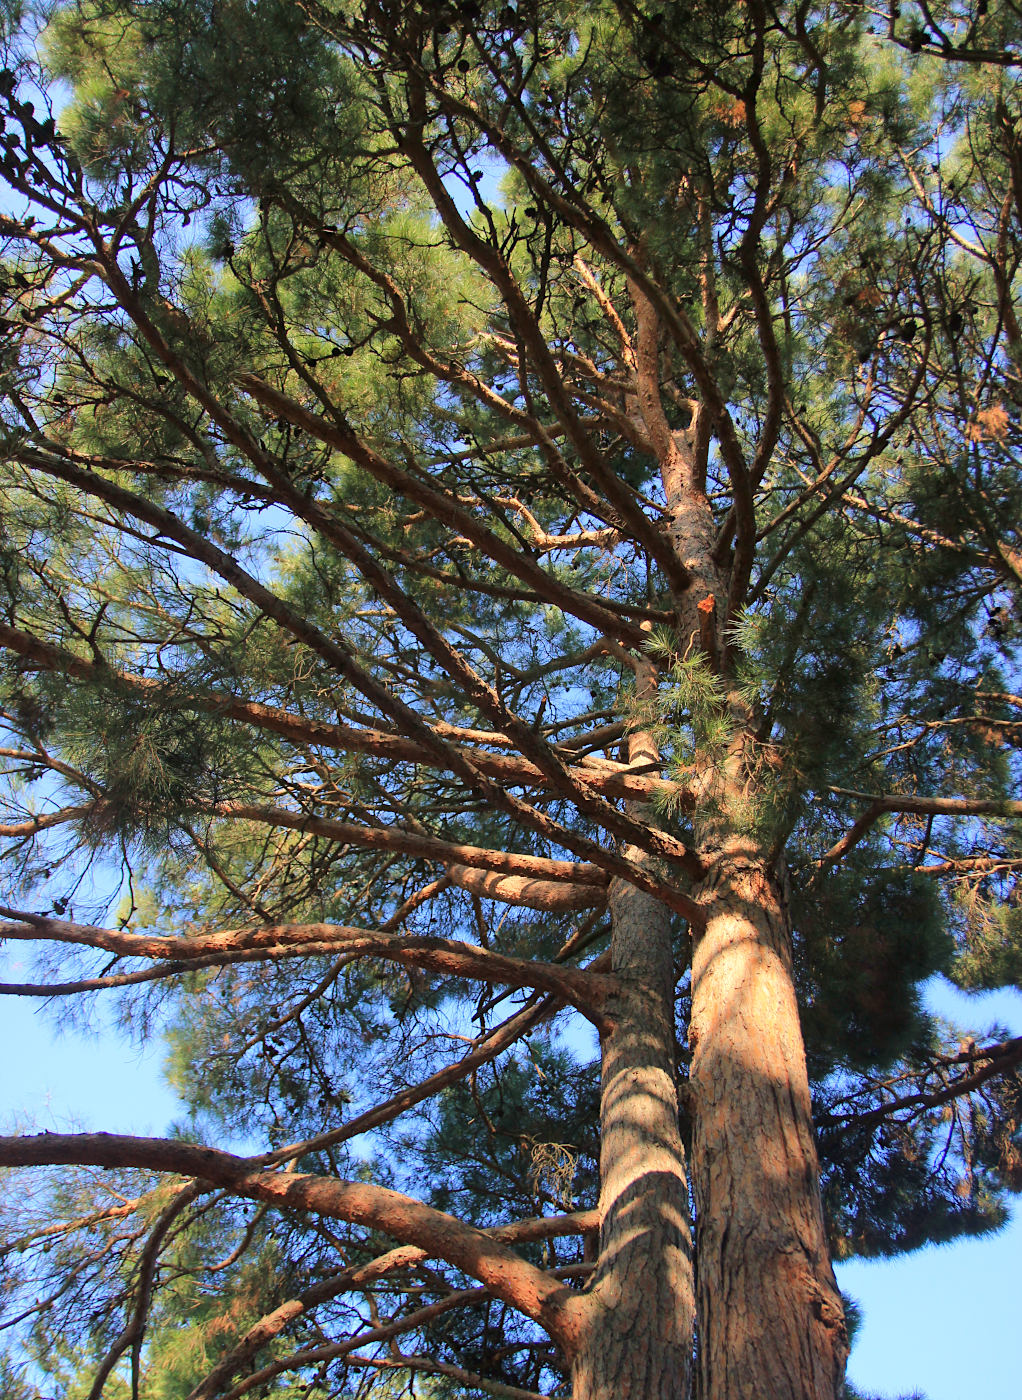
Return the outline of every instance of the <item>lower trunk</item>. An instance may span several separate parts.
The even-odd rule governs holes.
[[[699,1349],[698,1400],[834,1400],[841,1392],[847,1347],[843,1311],[825,1241],[805,1058],[792,976],[789,927],[781,893],[753,860],[719,861],[706,886],[707,925],[696,946],[693,962],[692,1046],[693,1183],[696,1207]]]
[[[657,900],[617,880],[610,897],[613,926],[612,960],[623,991],[610,1010],[611,1023],[603,1038],[601,1121],[601,1229],[598,1267],[587,1295],[578,1348],[573,1363],[573,1400],[685,1400],[689,1392],[694,1310],[687,1182],[679,1128],[675,1071],[674,981],[669,912]]]

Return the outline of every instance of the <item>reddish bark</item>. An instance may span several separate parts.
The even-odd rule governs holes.
[[[583,862],[560,861],[453,843],[422,835],[392,825],[373,827],[311,816],[274,806],[236,803],[218,806],[216,814],[327,836],[337,841],[371,849],[395,851],[418,856],[445,864],[454,863],[542,881],[560,881],[606,887],[608,875],[596,865]]]
[[[694,1128],[692,1170],[696,1206],[700,1400],[835,1400],[842,1390],[847,1341],[841,1301],[830,1264],[824,1232],[806,1064],[792,977],[789,930],[782,895],[757,861],[738,855],[721,857],[705,887],[708,924],[696,941],[693,964],[691,1099]]]
[[[162,695],[189,706],[281,735],[295,743],[312,744],[337,751],[362,753],[434,767],[440,766],[435,754],[413,739],[381,728],[333,723],[296,714],[259,702],[241,700],[228,694],[188,692],[170,688],[156,679],[102,666],[0,622],[0,646],[32,662],[36,668],[101,684],[105,682],[155,700]],[[590,791],[609,796],[645,800],[659,790],[680,798],[678,784],[653,775],[629,772],[627,765],[590,755],[569,769],[574,780],[583,782]],[[547,787],[549,780],[537,765],[512,753],[493,753],[484,749],[459,747],[457,751],[488,777],[525,786]],[[461,731],[452,726],[434,724],[431,729],[442,739],[470,738],[496,746],[507,740],[497,732]]]
[[[590,971],[504,956],[467,943],[435,937],[401,937],[336,924],[282,924],[184,937],[143,935],[4,910],[18,921],[0,924],[0,938],[42,939],[102,949],[123,956],[174,961],[184,970],[191,963],[203,964],[218,957],[278,958],[283,956],[342,951],[429,970],[454,977],[475,978],[509,986],[538,988],[575,1005],[589,1016],[598,1016],[607,997],[617,988],[614,980]]]
[[[373,1184],[255,1169],[248,1160],[214,1149],[168,1140],[136,1138],[110,1134],[59,1135],[48,1133],[0,1139],[0,1166],[79,1164],[111,1168],[133,1167],[191,1177],[277,1207],[310,1212],[375,1229],[447,1261],[481,1282],[491,1293],[538,1322],[572,1356],[578,1335],[579,1294],[527,1261],[496,1237],[398,1192]]]
[[[451,863],[446,870],[455,884],[485,898],[547,912],[563,912],[603,907],[607,897],[604,890],[592,884],[545,881],[526,877],[503,874]]]

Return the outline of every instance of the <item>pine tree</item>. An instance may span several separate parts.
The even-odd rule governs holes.
[[[4,906],[0,936],[39,967],[1,990],[75,1006],[111,996],[140,1036],[167,1032],[187,1118],[168,1139],[29,1133],[3,1139],[5,1369],[13,1394],[178,1397],[395,1394],[803,1400],[841,1396],[848,1333],[830,1258],[889,1253],[998,1227],[1021,1180],[1022,1040],[966,1034],[925,1014],[919,986],[938,971],[968,989],[1019,981],[1018,592],[1022,581],[1018,269],[1022,253],[1022,33],[1013,6],[994,0],[912,19],[839,0],[829,5],[436,0],[79,0],[39,16],[6,4],[2,103],[0,603]]]

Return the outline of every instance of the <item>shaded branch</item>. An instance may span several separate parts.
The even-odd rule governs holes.
[[[134,1309],[123,1330],[110,1346],[94,1378],[87,1400],[100,1400],[107,1379],[117,1362],[130,1347],[132,1355],[132,1400],[139,1400],[139,1367],[140,1353],[160,1250],[167,1233],[177,1218],[202,1193],[202,1187],[193,1182],[177,1195],[160,1215],[139,1257],[137,1290]]]
[[[990,799],[946,798],[894,794],[878,797],[852,790],[830,788],[832,794],[870,803],[866,811],[840,840],[815,862],[817,870],[822,870],[842,859],[865,835],[880,817],[888,813],[900,813],[941,816],[987,816],[1015,818],[1022,817],[1022,801]]]
[[[325,1360],[341,1358],[359,1347],[388,1340],[421,1326],[454,1309],[489,1301],[490,1293],[484,1288],[456,1290],[437,1301],[418,1308],[387,1323],[370,1329],[344,1341],[303,1348],[286,1357],[271,1362],[251,1374],[228,1392],[226,1400],[234,1400],[288,1371],[320,1363]],[[209,1400],[222,1391],[222,1382],[218,1381],[215,1387],[205,1382],[190,1393],[188,1400]],[[222,1361],[208,1379],[210,1383],[219,1371],[225,1381],[238,1366],[234,1365],[224,1374]],[[271,1336],[280,1331],[278,1326]]]
[[[482,897],[513,905],[522,906],[545,912],[566,912],[590,908],[603,908],[607,899],[606,891],[591,884],[544,881],[478,869],[463,865],[451,864],[446,867],[451,879],[456,885]]]
[[[956,1078],[940,1089],[930,1093],[918,1092],[897,1097],[875,1109],[860,1113],[824,1114],[817,1117],[815,1121],[820,1128],[853,1123],[857,1128],[871,1126],[904,1109],[915,1109],[921,1112],[969,1094],[989,1080],[1006,1073],[1022,1063],[1022,1037],[1017,1037],[1000,1044],[973,1050],[947,1060],[946,1064],[965,1062],[980,1066]]]
[[[340,1127],[303,1141],[285,1146],[258,1159],[268,1165],[288,1161],[351,1139],[392,1121],[410,1108],[466,1077],[482,1065],[494,1059],[560,1008],[562,1003],[559,999],[549,996],[522,1009],[482,1038],[474,1049],[452,1064],[350,1120]]]
[[[238,377],[238,385],[262,406],[340,452],[389,489],[422,507],[435,519],[450,526],[501,567],[531,585],[542,598],[599,630],[633,646],[642,646],[643,636],[637,627],[618,614],[603,607],[598,600],[567,587],[511,544],[502,540],[450,496],[396,466],[360,441],[341,414],[332,421],[316,414],[255,375],[246,372]],[[304,516],[314,507],[317,524],[329,538],[339,523],[327,520],[322,509],[294,490],[286,503]]]
[[[192,706],[199,711],[234,719],[302,744],[439,768],[437,754],[411,738],[374,727],[345,725],[299,715],[256,701],[244,701],[228,693],[204,693],[83,659],[67,650],[0,623],[0,645],[33,663],[37,669],[133,692],[150,700],[167,699]],[[676,801],[678,784],[657,776],[630,773],[627,765],[604,759],[568,770],[591,791],[607,796],[646,800],[656,791],[670,792]],[[473,750],[462,752],[482,774],[508,784],[545,788],[549,779],[537,765],[516,755]],[[446,740],[457,736],[450,726],[431,725],[436,736]],[[495,732],[489,742],[499,743],[505,737]]]

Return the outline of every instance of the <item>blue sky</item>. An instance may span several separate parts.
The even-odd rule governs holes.
[[[849,1368],[850,1380],[866,1394],[895,1398],[920,1393],[933,1400],[1017,1400],[1022,1369],[1019,1280],[1022,1269],[1022,1209],[1010,1227],[993,1238],[927,1249],[897,1261],[849,1262],[838,1269],[840,1287],[860,1303],[865,1315]],[[158,1044],[143,1055],[99,1021],[91,1032],[55,1030],[54,1013],[33,1000],[5,996],[0,1009],[0,1063],[5,1067],[0,1089],[0,1116],[9,1130],[13,1117],[51,1130],[88,1129],[161,1135],[177,1113],[178,1103],[162,1079],[162,1049]],[[1022,1034],[1022,994],[1008,991],[967,998],[938,985],[931,990],[934,1010],[977,1029],[997,1022]]]
[[[1022,1268],[1022,1208],[1016,1207],[1011,1225],[994,1237],[928,1248],[892,1261],[852,1261],[837,1268],[839,1286],[861,1304],[865,1317],[849,1364],[849,1378],[864,1394],[898,1397],[920,1392],[929,1400],[1018,1400],[1022,1370],[1022,1328],[1020,1324],[1019,1279]],[[1022,993],[1012,990],[965,996],[937,979],[929,986],[930,1009],[968,1029],[982,1030],[996,1024],[1022,1035]]]

